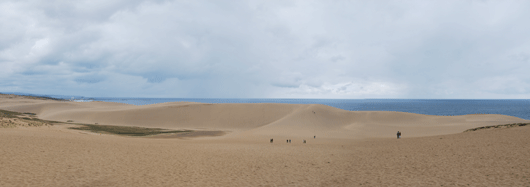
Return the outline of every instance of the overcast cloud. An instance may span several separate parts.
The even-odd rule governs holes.
[[[37,94],[79,95],[93,97],[167,97],[218,98],[388,98],[530,98],[530,1],[344,1],[340,0],[260,1],[194,1],[91,0],[87,1],[4,1],[0,2],[0,92],[21,92]]]

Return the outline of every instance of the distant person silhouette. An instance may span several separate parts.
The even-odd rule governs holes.
[[[401,136],[401,132],[399,130],[397,133],[397,138],[398,140]]]
[[[270,143],[273,143],[273,139],[270,139]]]

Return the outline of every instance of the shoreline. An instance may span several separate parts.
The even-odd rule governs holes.
[[[46,96],[39,96],[30,94],[26,95],[16,94],[7,94],[0,92],[0,97],[11,98],[18,98],[35,99],[49,100],[62,101],[69,101],[69,100],[57,98]]]
[[[62,101],[89,102],[103,102],[120,103],[138,106],[178,102],[187,102],[209,104],[320,104],[349,111],[381,111],[402,112],[438,116],[457,116],[479,114],[497,114],[518,117],[526,120],[530,120],[530,115],[524,112],[528,106],[530,108],[530,103],[526,102],[521,103],[514,100],[522,100],[520,99],[446,99],[442,100],[438,99],[296,99],[254,98],[160,98],[87,98],[79,96],[77,99],[66,99]],[[513,110],[504,110],[508,106],[514,106],[518,106]],[[423,106],[418,108],[417,104]],[[486,101],[485,105],[482,101]],[[45,99],[49,97],[42,97]]]

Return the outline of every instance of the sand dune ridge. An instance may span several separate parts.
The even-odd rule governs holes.
[[[322,137],[345,138],[350,139],[392,137],[397,130],[404,132],[404,136],[412,137],[429,136],[458,133],[468,129],[482,126],[512,123],[523,123],[529,121],[510,116],[490,114],[478,115],[448,116],[436,116],[401,112],[379,111],[348,111],[328,106],[316,104],[286,104],[268,103],[246,104],[212,104],[188,102],[175,102],[136,106],[120,103],[96,102],[70,102],[47,100],[21,100],[17,102],[10,102],[2,104],[0,108],[22,112],[34,112],[42,119],[58,121],[72,120],[79,123],[150,127],[173,129],[204,129],[230,131],[240,135],[256,136],[254,135],[273,136],[310,137],[317,134]]]

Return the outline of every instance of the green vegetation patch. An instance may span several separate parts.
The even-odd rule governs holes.
[[[26,125],[33,126],[53,125],[55,123],[61,123],[56,121],[51,121],[39,119],[33,116],[37,115],[33,113],[23,113],[11,111],[4,110],[0,110],[0,119],[3,119],[1,123],[0,127],[12,127],[17,126],[21,124],[24,126]],[[22,123],[17,123],[18,125],[14,125],[11,121],[12,120],[21,120],[18,122],[24,122]]]
[[[0,117],[14,118],[18,118],[19,115],[22,115],[22,113],[11,111],[4,110],[0,110]]]
[[[469,129],[463,132],[467,132],[480,130],[496,128],[509,128],[514,127],[525,126],[530,125],[529,123],[516,123],[512,124],[498,125],[489,126],[486,126],[480,127]]]
[[[168,133],[178,133],[193,132],[190,130],[171,130],[156,128],[145,128],[141,127],[123,126],[101,125],[84,124],[80,126],[82,127],[70,127],[70,129],[81,130],[89,131],[97,133],[107,133],[119,135],[132,136],[144,136],[161,134]]]

